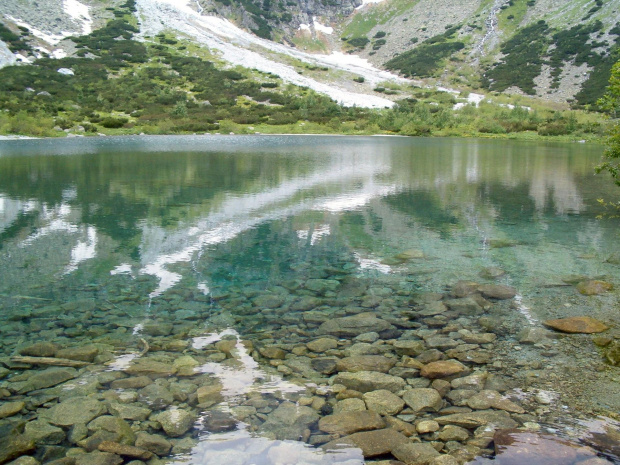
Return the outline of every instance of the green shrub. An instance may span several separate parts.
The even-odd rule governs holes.
[[[411,76],[424,77],[430,77],[437,70],[441,67],[443,59],[464,48],[464,42],[451,42],[435,43],[429,45],[425,42],[416,48],[407,52],[401,54],[385,63],[385,67],[392,70],[397,70],[407,77]]]
[[[107,117],[102,120],[100,124],[104,127],[107,128],[120,128],[124,126],[128,121],[128,119],[126,118],[121,118]]]
[[[538,127],[538,134],[544,136],[553,136],[566,135],[572,133],[569,127],[566,123],[562,122],[552,122]]]
[[[354,47],[362,49],[363,48],[369,43],[369,39],[365,37],[356,37],[354,38],[348,39],[347,42]]]

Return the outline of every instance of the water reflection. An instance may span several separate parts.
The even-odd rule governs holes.
[[[441,234],[444,239],[474,227],[482,239],[516,233],[497,222],[531,219],[547,228],[557,215],[585,213],[584,221],[594,216],[591,191],[596,181],[590,174],[598,149],[581,146],[545,146],[516,143],[482,141],[349,138],[204,138],[189,139],[165,139],[131,138],[103,142],[90,140],[54,145],[47,141],[5,141],[0,159],[1,225],[3,247],[15,238],[19,247],[29,247],[46,235],[62,235],[63,241],[55,255],[65,256],[61,273],[71,273],[97,255],[103,260],[118,252],[123,259],[109,270],[116,273],[130,265],[141,273],[156,276],[160,284],[150,292],[153,298],[182,281],[184,271],[173,271],[177,264],[189,263],[200,253],[265,223],[289,216],[308,215],[312,210],[332,214],[355,211],[373,212],[375,226],[363,232],[380,238],[412,230],[412,221]],[[585,246],[600,249],[606,233],[596,221],[585,222],[587,233],[573,229]],[[537,243],[558,232],[550,228],[536,238]],[[310,244],[316,243],[321,233],[316,228]],[[82,156],[46,156],[53,152]],[[103,247],[101,235],[113,240]],[[181,153],[171,152],[180,148],[188,151]],[[7,288],[17,284],[8,280]],[[249,153],[246,143],[254,147]],[[26,152],[31,156],[14,156]],[[317,228],[330,227],[328,222]]]

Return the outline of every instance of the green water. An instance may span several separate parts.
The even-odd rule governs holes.
[[[590,336],[553,337],[532,344],[520,342],[520,332],[550,318],[589,315],[613,327],[618,322],[618,291],[585,297],[568,283],[570,275],[618,284],[618,265],[608,258],[620,254],[619,219],[607,218],[597,198],[616,199],[618,190],[607,178],[592,175],[603,148],[584,144],[549,144],[485,140],[299,136],[170,136],[0,142],[0,292],[1,298],[0,361],[9,371],[1,385],[13,393],[6,402],[38,395],[51,395],[46,408],[65,398],[61,385],[20,395],[11,387],[44,367],[27,368],[9,360],[25,346],[48,340],[63,348],[95,344],[98,355],[69,382],[87,386],[79,393],[112,403],[111,376],[123,377],[123,368],[142,357],[171,365],[182,356],[192,356],[195,372],[159,377],[161,386],[176,394],[173,402],[155,408],[138,394],[126,402],[159,411],[173,406],[190,411],[198,423],[183,435],[169,438],[176,449],[161,458],[168,463],[361,463],[360,450],[323,454],[316,448],[330,439],[311,425],[303,440],[270,430],[268,418],[282,402],[321,397],[328,407],[315,408],[320,417],[329,414],[337,401],[329,391],[330,375],[310,368],[314,355],[304,345],[318,337],[317,329],[327,320],[371,311],[393,326],[380,336],[378,353],[396,358],[389,341],[423,338],[431,330],[458,340],[464,331],[496,333],[497,342],[470,348],[485,360],[465,364],[476,372],[485,370],[508,380],[506,394],[523,402],[527,412],[517,423],[535,423],[580,439],[579,422],[619,411],[618,369],[607,364]],[[428,295],[446,294],[455,283],[463,280],[512,286],[518,293],[514,299],[496,302],[482,314],[415,315]],[[206,408],[195,401],[196,388],[215,379],[223,384],[223,400]],[[236,432],[211,430],[203,418],[216,410],[235,417]],[[79,446],[68,436],[57,444],[39,444],[33,454],[75,454]],[[0,422],[33,421],[41,410],[27,404],[27,409]],[[153,421],[133,420],[134,431],[164,435]],[[246,417],[235,411],[255,397],[263,396],[261,407]],[[356,340],[342,336],[332,355],[339,359]],[[237,341],[236,356],[213,345],[215,340]],[[259,350],[270,347],[285,351],[284,359],[264,356]],[[544,390],[554,402],[536,404],[531,397]],[[422,441],[436,441],[437,437],[421,436]],[[399,417],[414,424],[407,412]]]

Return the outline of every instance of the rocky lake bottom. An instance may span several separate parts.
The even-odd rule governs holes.
[[[326,269],[313,271],[317,278],[296,279],[266,289],[234,288],[207,297],[197,292],[172,290],[160,302],[151,304],[152,318],[131,317],[140,304],[139,281],[129,294],[125,276],[112,276],[104,289],[82,289],[77,300],[56,304],[16,295],[12,314],[3,323],[0,394],[0,463],[69,465],[170,464],[435,464],[618,464],[620,437],[615,419],[593,415],[618,412],[617,369],[620,334],[594,318],[563,318],[532,327],[521,312],[515,288],[494,282],[504,274],[498,269],[483,270],[480,282],[458,281],[441,293],[411,293],[404,277],[356,278],[344,265]],[[562,300],[582,306],[601,296],[580,294],[586,285],[593,294],[608,292],[604,281],[583,281],[558,287]],[[608,406],[597,405],[592,391],[609,389]],[[410,250],[399,257],[405,262],[420,253]]]

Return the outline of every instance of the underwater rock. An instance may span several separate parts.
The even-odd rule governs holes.
[[[113,441],[123,444],[129,445],[133,445],[136,439],[135,434],[128,423],[123,419],[109,415],[104,415],[98,417],[90,422],[87,426],[90,433],[95,433],[102,432],[111,433],[114,437]]]
[[[412,249],[400,253],[396,255],[395,256],[396,259],[405,261],[415,259],[421,259],[425,258],[425,255],[423,251],[416,249]]]
[[[492,284],[485,284],[478,287],[478,291],[486,298],[490,298],[498,300],[505,300],[513,298],[517,292],[515,288],[508,286],[504,285]]]
[[[268,415],[267,419],[258,430],[262,433],[279,440],[299,440],[310,426],[319,420],[319,416],[311,407],[298,406],[290,402],[284,402],[275,410]]]
[[[157,415],[154,419],[159,422],[168,436],[175,437],[183,436],[192,426],[195,420],[195,416],[190,412],[186,410],[174,407]]]
[[[144,421],[148,419],[152,412],[152,410],[147,408],[136,405],[117,403],[110,403],[108,408],[110,412],[116,416],[126,420],[139,421]]]
[[[391,452],[398,460],[407,464],[427,464],[434,458],[440,455],[434,447],[429,443],[410,443],[402,444],[394,448]]]
[[[77,455],[75,458],[75,465],[119,465],[123,463],[123,459],[118,455],[107,452],[94,451],[89,453]]]
[[[606,358],[612,365],[616,366],[620,365],[620,340],[615,340],[610,343],[606,350],[605,354]]]
[[[499,392],[491,390],[483,390],[467,400],[467,404],[470,408],[478,410],[485,410],[491,408],[502,410],[515,413],[525,413],[525,410],[521,407],[508,399],[504,399]]]
[[[139,432],[136,436],[135,447],[141,448],[151,452],[159,456],[164,456],[168,455],[172,447],[172,444],[162,436],[157,434],[148,434],[144,432]]]
[[[274,346],[269,347],[262,347],[258,350],[262,356],[269,359],[284,360],[287,352],[278,347]]]
[[[385,422],[378,413],[365,410],[363,411],[347,411],[336,414],[326,416],[321,418],[318,425],[320,431],[331,434],[348,435],[357,432],[385,428]]]
[[[237,421],[227,413],[219,410],[213,410],[206,413],[202,419],[201,423],[205,428],[206,431],[214,433],[233,431],[237,428]],[[234,411],[236,417],[246,416],[244,415],[238,415],[238,410]],[[256,413],[255,408],[253,413]]]
[[[406,391],[403,395],[403,399],[410,408],[416,413],[421,412],[432,411],[437,412],[442,408],[444,403],[441,396],[437,390],[430,388],[416,388]]]
[[[93,345],[86,345],[82,346],[62,349],[56,353],[56,357],[70,360],[74,360],[88,362],[93,362],[95,358],[99,353],[99,349]]]
[[[486,410],[484,411],[451,414],[438,417],[435,420],[441,425],[446,425],[451,424],[471,429],[486,425],[492,425],[499,428],[516,428],[518,425],[516,421],[512,419],[508,413],[504,411]]]
[[[438,431],[440,428],[440,426],[436,421],[432,420],[422,420],[416,424],[416,431],[420,434],[432,433]]]
[[[504,465],[521,465],[525,463],[541,463],[541,458],[544,458],[544,463],[561,465],[580,462],[597,456],[595,451],[577,444],[549,435],[519,430],[497,430],[493,437],[497,459]]]
[[[376,412],[382,415],[396,415],[404,408],[405,403],[401,398],[389,391],[385,390],[378,390],[363,394],[363,399],[365,402],[368,409]]]
[[[153,377],[167,377],[176,373],[177,369],[170,364],[156,361],[148,358],[141,358],[137,360],[137,362],[133,363],[128,367],[123,369],[124,372],[131,375],[147,375]]]
[[[321,338],[310,342],[305,345],[310,351],[318,353],[322,353],[326,351],[331,349],[335,349],[338,345],[337,341],[332,338]]]
[[[22,384],[18,388],[17,393],[24,394],[36,390],[42,389],[54,386],[77,377],[78,373],[75,369],[71,368],[58,367],[54,367],[34,373]]]
[[[149,460],[153,457],[153,453],[149,451],[132,446],[109,441],[105,441],[98,445],[98,450],[102,452],[106,452],[122,456],[133,459],[145,460]]]
[[[470,435],[468,431],[461,427],[453,425],[446,425],[438,434],[438,438],[442,441],[446,442],[449,441],[464,441],[468,439]]]
[[[4,403],[0,405],[0,419],[13,416],[20,412],[25,406],[25,403],[22,401],[15,402],[10,402]]]
[[[580,282],[576,285],[577,289],[581,294],[589,296],[602,294],[609,291],[613,289],[613,285],[607,282],[598,280],[589,280]]]
[[[372,431],[359,432],[334,440],[323,445],[322,448],[327,451],[331,451],[349,447],[353,447],[361,449],[365,458],[375,457],[387,454],[400,445],[408,444],[410,441],[406,436],[392,428],[385,428]]]
[[[451,295],[457,299],[466,297],[475,293],[478,292],[479,283],[471,281],[459,281],[451,288]]]
[[[361,372],[350,373],[346,372],[340,373],[334,377],[334,383],[343,385],[350,389],[363,393],[373,391],[384,389],[393,392],[397,392],[404,388],[406,383],[402,378],[378,372],[360,371]]]
[[[147,386],[139,391],[139,399],[147,404],[155,410],[161,410],[174,402],[174,398],[171,392],[165,387],[158,384],[152,384]]]
[[[222,384],[218,383],[213,384],[205,386],[201,386],[196,392],[198,402],[200,405],[211,406],[218,403],[222,401],[223,399],[221,392],[223,388]]]
[[[19,353],[24,356],[45,357],[54,357],[57,353],[60,348],[58,345],[50,342],[39,342],[19,349]]]
[[[394,328],[391,324],[384,320],[378,318],[373,314],[364,313],[354,316],[330,319],[321,324],[318,330],[318,334],[331,334],[340,337],[354,337],[372,331],[380,333],[380,332]]]
[[[426,349],[426,345],[424,341],[420,340],[396,340],[393,345],[395,352],[399,355],[418,356]]]
[[[25,428],[24,435],[28,438],[33,440],[37,445],[42,444],[51,445],[58,444],[65,440],[65,434],[62,429],[51,425],[43,420],[37,420],[26,423]]]
[[[396,364],[397,360],[394,358],[389,358],[379,355],[357,355],[359,356],[346,357],[337,361],[336,367],[337,371],[344,372],[376,371],[379,372],[386,373]]]
[[[480,276],[485,279],[497,279],[505,275],[506,271],[500,268],[496,267],[487,267],[489,268],[485,268],[480,272]]]
[[[322,295],[330,291],[335,291],[340,286],[340,282],[336,280],[324,279],[308,279],[305,283],[305,289],[309,290],[317,294]]]
[[[467,371],[467,367],[455,360],[447,360],[445,361],[440,361],[432,362],[423,366],[420,372],[421,376],[432,379],[439,378],[444,378],[459,374]]]
[[[56,405],[51,408],[46,412],[42,413],[41,417],[48,419],[51,424],[58,426],[63,426],[68,427],[77,424],[85,424],[106,412],[106,405],[95,399],[88,397],[71,397]]]
[[[588,316],[581,316],[577,317],[573,317],[543,321],[543,325],[562,332],[569,333],[584,333],[588,334],[606,331],[609,327],[600,321]]]
[[[21,433],[23,427],[23,423],[16,425],[9,424],[0,426],[0,464],[3,464],[35,449],[35,442]]]
[[[272,309],[280,307],[284,303],[285,299],[283,295],[269,294],[264,294],[258,296],[253,299],[253,303],[256,307],[261,308]]]

